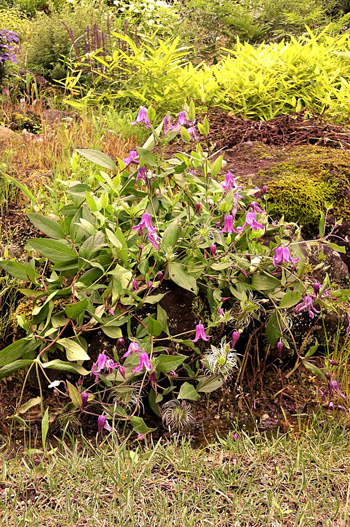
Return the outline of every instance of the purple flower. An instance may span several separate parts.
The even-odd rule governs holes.
[[[187,130],[189,134],[191,139],[198,140],[199,138],[199,137],[196,132],[196,128],[197,127],[193,126],[187,129]]]
[[[283,347],[283,343],[281,339],[280,339],[278,343],[277,344],[277,349],[279,353],[280,357],[282,355],[282,351],[284,346]]]
[[[201,204],[197,202],[195,205],[196,210],[197,214],[199,214],[201,206]]]
[[[98,416],[98,434],[102,434],[101,433],[104,427],[107,422],[107,419],[105,415],[103,414]]]
[[[260,208],[257,202],[252,202],[251,204],[251,208],[252,212],[264,213],[264,210]]]
[[[317,296],[319,293],[321,286],[322,285],[318,282],[314,283],[313,286],[314,294]]]
[[[160,237],[157,234],[153,233],[149,233],[148,235],[148,239],[149,241],[153,246],[156,250],[159,250]]]
[[[135,182],[137,182],[142,179],[145,183],[147,180],[147,168],[145,167],[139,167],[137,173],[136,177]]]
[[[148,354],[145,352],[141,352],[139,356],[139,362],[138,366],[135,369],[131,370],[135,373],[140,373],[144,367],[146,371],[151,371],[152,369],[152,365],[149,358]]]
[[[264,229],[264,225],[258,223],[256,217],[256,213],[254,212],[250,212],[246,214],[245,222],[243,226],[237,228],[237,232],[242,232],[246,226],[248,226],[253,230],[255,231]]]
[[[103,429],[105,429],[109,431],[112,431],[113,429],[108,423],[106,416],[103,414],[101,414],[98,418],[98,434],[101,434]]]
[[[98,374],[106,368],[108,359],[107,355],[104,353],[102,353],[98,355],[96,362],[92,367],[91,372],[91,374],[95,376],[95,381],[97,381],[99,376]]]
[[[206,335],[204,326],[202,323],[198,323],[200,324],[196,325],[196,329],[195,338],[190,340],[195,343],[200,339],[204,340],[205,341],[210,341],[208,340],[212,337],[210,335]]]
[[[177,125],[179,126],[183,126],[189,124],[191,124],[190,123],[186,117],[185,111],[180,111],[178,115]]]
[[[330,398],[333,392],[344,399],[346,399],[346,396],[341,392],[337,381],[335,380],[330,380],[329,382],[328,389]]]
[[[125,340],[124,338],[120,338],[117,340],[117,344],[122,347],[125,347]]]
[[[215,244],[211,244],[213,245],[210,245],[210,250],[213,257],[217,256],[216,255],[217,250],[217,246]]]
[[[82,392],[81,395],[81,407],[83,410],[86,406],[88,401],[88,393],[86,392]]]
[[[233,435],[233,440],[236,441],[241,438],[240,437],[240,436],[236,431]]]
[[[292,258],[288,247],[279,247],[275,249],[273,259],[273,264],[276,268],[282,263],[286,263],[290,262],[293,263],[297,263],[299,260],[299,258]]]
[[[312,297],[306,295],[303,301],[303,302],[299,304],[295,307],[295,311],[298,312],[303,311],[301,310],[307,309],[308,312],[311,319],[312,318],[313,320],[315,312],[317,314],[321,313],[314,306]]]
[[[228,172],[225,176],[225,180],[221,185],[227,192],[232,189],[240,190],[244,188],[241,186],[236,186],[234,175],[232,173]],[[241,197],[243,196],[239,196],[237,193],[237,197]]]
[[[238,331],[234,331],[232,335],[232,348],[235,348],[235,346],[238,341],[240,337],[240,333]]]
[[[153,227],[151,221],[151,215],[147,213],[143,213],[145,214],[142,214],[141,220],[139,224],[133,227],[133,230],[138,230],[140,235],[142,234],[144,228],[146,228],[149,234],[155,233],[157,229]]]
[[[167,134],[169,130],[173,129],[171,116],[166,115],[164,118],[163,124],[164,134],[165,135]]]
[[[125,371],[125,367],[121,365],[120,367],[119,365],[119,371],[121,375],[125,380],[126,378]]]
[[[136,160],[138,156],[138,154],[136,150],[131,150],[127,158],[123,158],[123,162],[124,162],[126,166],[128,166],[132,163],[138,163],[138,161]]]
[[[223,308],[218,308],[218,314],[221,316],[225,315],[224,314],[224,312]]]
[[[222,230],[219,232],[226,232],[230,234],[234,231],[233,223],[234,217],[233,215],[226,215],[224,218],[224,226]]]
[[[143,123],[147,129],[151,128],[147,113],[147,108],[146,108],[142,106],[141,107],[139,110],[136,120],[132,122],[131,120],[130,123],[130,124],[134,125]]]
[[[126,353],[123,356],[123,358],[125,358],[132,354],[138,352],[136,353],[141,353],[141,351],[138,344],[135,342],[131,342]]]

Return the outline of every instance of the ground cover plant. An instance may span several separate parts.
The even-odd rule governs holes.
[[[4,378],[22,369],[27,369],[26,379],[34,367],[41,395],[28,403],[28,409],[39,403],[44,412],[41,372],[50,386],[67,392],[69,410],[96,415],[98,431],[114,429],[108,420],[130,423],[136,432],[143,434],[151,430],[140,415],[144,413],[144,400],[173,433],[183,433],[189,428],[193,419],[188,401],[197,401],[202,394],[216,391],[237,372],[243,354],[243,367],[253,347],[250,334],[266,339],[266,354],[291,349],[299,363],[330,381],[325,398],[334,407],[333,395],[345,398],[331,372],[322,373],[310,359],[319,347],[306,321],[306,331],[298,329],[298,314],[305,311],[309,320],[329,312],[337,313],[347,343],[347,292],[332,284],[326,272],[322,284],[315,277],[323,262],[319,259],[313,266],[305,259],[307,242],[299,243],[300,231],[297,225],[270,220],[266,208],[266,188],[245,189],[237,184],[232,173],[222,173],[223,155],[211,157],[200,144],[188,155],[179,153],[170,160],[152,153],[153,146],[168,142],[179,134],[185,142],[198,134],[209,135],[209,121],[195,124],[194,105],[179,114],[175,125],[167,114],[158,125],[155,110],[140,109],[131,125],[144,127],[152,132],[146,143],[117,162],[98,150],[80,149],[77,153],[102,168],[91,182],[70,181],[67,191],[69,198],[54,218],[33,212],[28,217],[45,237],[29,240],[27,247],[33,257],[25,264],[9,259],[0,259],[0,267],[23,283],[20,291],[27,299],[16,313],[15,322],[25,335],[0,352],[0,377]],[[173,332],[165,301],[173,283],[189,293],[191,302],[184,327]],[[51,382],[47,372],[51,370],[94,377],[76,385],[62,377]],[[94,356],[87,354],[91,333],[101,330],[110,340],[91,350]],[[319,243],[341,252],[341,247],[329,241],[322,217]],[[326,352],[330,355],[336,342],[328,336]],[[82,363],[92,359],[94,363],[88,371]],[[245,353],[240,353],[239,340],[244,341]]]

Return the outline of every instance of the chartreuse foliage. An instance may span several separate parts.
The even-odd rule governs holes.
[[[94,91],[88,91],[87,100],[94,101],[117,100],[120,105],[137,106],[151,103],[163,110],[180,111],[188,98],[192,98],[199,107],[218,106],[241,117],[266,120],[282,114],[291,113],[306,108],[340,121],[347,121],[350,113],[349,85],[350,77],[350,64],[349,60],[350,42],[346,33],[334,36],[328,28],[316,36],[309,28],[307,37],[269,44],[263,43],[257,47],[238,41],[234,49],[223,51],[223,58],[214,65],[188,63],[191,51],[180,46],[178,39],[162,41],[156,35],[139,40],[137,45],[127,36],[114,33],[115,49],[111,57],[103,58],[95,52],[96,67],[105,67],[95,84]],[[79,70],[79,63],[74,67]]]
[[[239,361],[234,351],[239,335],[246,343],[252,329],[267,336],[270,348],[292,347],[303,362],[290,327],[289,310],[299,303],[298,310],[308,309],[311,317],[323,306],[333,306],[347,299],[347,292],[338,291],[333,297],[312,294],[311,266],[307,266],[298,244],[299,230],[297,226],[271,222],[256,189],[238,188],[232,174],[222,175],[223,156],[212,157],[199,145],[189,154],[178,153],[172,159],[162,159],[152,151],[154,144],[170,140],[179,133],[187,140],[196,130],[193,125],[194,111],[193,106],[179,118],[188,128],[177,125],[170,129],[168,120],[153,128],[154,110],[140,112],[137,121],[151,127],[151,136],[143,147],[131,152],[127,159],[114,161],[102,152],[79,149],[80,154],[97,166],[96,186],[72,180],[67,192],[67,201],[56,218],[32,212],[29,220],[47,237],[28,240],[28,253],[31,259],[25,264],[10,260],[0,260],[0,267],[18,280],[21,293],[33,302],[32,312],[17,316],[17,322],[26,335],[0,352],[0,379],[21,369],[35,366],[48,376],[50,369],[87,376],[91,368],[87,345],[92,333],[98,330],[117,343],[122,339],[131,344],[126,358],[117,350],[107,366],[100,360],[93,370],[97,382],[102,381],[104,392],[125,395],[137,388],[137,401],[147,395],[153,412],[160,414],[162,405],[171,397],[178,400],[197,400],[201,394],[217,390]],[[192,330],[174,335],[169,331],[168,316],[162,301],[171,282],[201,298],[207,312]],[[97,395],[91,387],[86,402],[80,394],[87,389],[88,381],[84,381],[86,387],[67,384],[73,410],[84,407]],[[106,413],[113,418],[129,420],[126,408],[109,401],[99,397]],[[133,410],[130,421],[136,432],[143,434],[149,429]],[[196,131],[208,135],[209,126],[206,120]],[[182,404],[174,409],[187,414],[187,405]],[[317,311],[309,310],[313,297]],[[169,128],[163,135],[163,124]],[[307,357],[316,351],[315,345]],[[327,278],[323,288],[330,285]]]

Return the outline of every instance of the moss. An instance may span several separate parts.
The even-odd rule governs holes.
[[[350,152],[326,148],[310,146],[304,146],[285,150],[289,162],[273,164],[269,169],[259,173],[268,181],[269,197],[272,215],[277,218],[283,215],[287,221],[294,221],[307,226],[316,226],[320,218],[320,212],[333,205],[335,218],[350,219],[350,203],[348,198],[350,177]]]

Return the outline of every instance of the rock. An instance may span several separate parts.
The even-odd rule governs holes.
[[[8,148],[15,145],[20,146],[24,144],[25,142],[23,137],[10,129],[3,126],[0,126],[0,152],[2,152]]]

